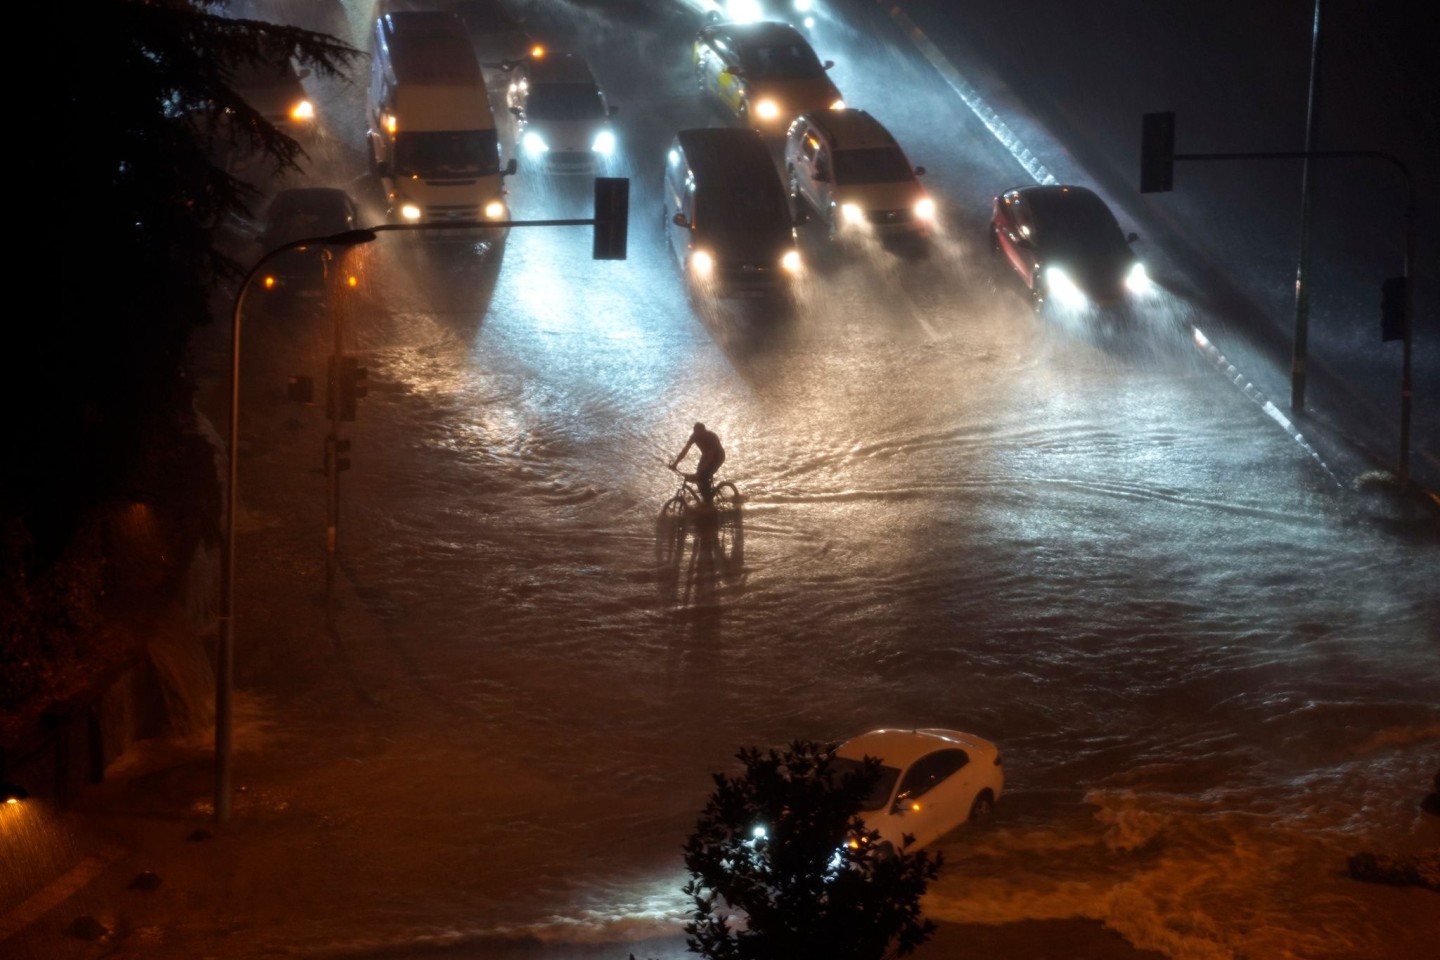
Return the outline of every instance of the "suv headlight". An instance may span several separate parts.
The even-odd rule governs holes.
[[[843,203],[840,208],[841,216],[842,220],[848,224],[862,224],[865,220],[865,211],[858,205],[854,203]]]
[[[1152,282],[1143,263],[1137,262],[1130,269],[1126,277],[1125,285],[1133,294],[1146,294],[1152,289]]]
[[[799,251],[795,249],[790,249],[784,253],[781,259],[781,266],[788,273],[792,275],[796,275],[800,273],[803,266]]]
[[[592,147],[593,151],[607,157],[613,154],[615,147],[615,138],[613,132],[609,130],[601,130],[595,137]]]
[[[1046,282],[1050,295],[1057,301],[1072,308],[1084,306],[1087,301],[1086,295],[1074,282],[1062,268],[1052,266],[1045,269]]]
[[[916,217],[922,221],[933,222],[935,215],[935,205],[933,199],[927,197],[920,200],[915,204],[914,211]]]

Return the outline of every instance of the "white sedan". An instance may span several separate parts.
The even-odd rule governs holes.
[[[998,746],[977,736],[955,730],[933,729],[879,729],[850,739],[837,747],[834,768],[842,772],[848,768],[857,770],[866,756],[882,761],[881,776],[860,810],[867,827],[880,833],[881,842],[899,850],[907,833],[915,838],[911,850],[923,849],[965,822],[987,816],[1002,793],[1005,775]]]

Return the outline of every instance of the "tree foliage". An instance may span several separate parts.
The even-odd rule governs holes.
[[[21,665],[0,675],[21,682],[38,675],[61,646],[85,660],[73,637],[91,623],[97,595],[106,590],[104,516],[113,503],[145,503],[173,529],[218,536],[219,496],[212,448],[195,439],[193,386],[184,368],[190,336],[223,309],[240,268],[219,250],[216,229],[229,218],[249,214],[260,192],[216,163],[234,144],[268,160],[277,173],[297,169],[303,149],[253,109],[231,85],[237,65],[289,57],[319,76],[343,75],[360,52],[331,36],[294,27],[223,16],[225,0],[98,0],[45,7],[47,47],[35,70],[66,75],[58,110],[32,90],[15,136],[11,168],[18,191],[62,203],[62,212],[43,211],[49,242],[25,247],[44,280],[40,310],[12,313],[0,408],[10,418],[9,447],[0,459],[0,598],[7,663]],[[34,114],[60,117],[48,127],[30,124]],[[0,692],[23,695],[12,683]]]
[[[745,768],[741,776],[714,775],[715,789],[683,853],[691,877],[683,891],[693,901],[692,918],[685,927],[689,949],[713,960],[791,960],[802,957],[823,957],[829,960],[878,960],[893,948],[900,957],[911,953],[934,933],[935,924],[921,917],[920,900],[943,864],[941,855],[917,851],[882,849],[877,832],[866,829],[859,815],[862,802],[881,774],[879,761],[869,757],[859,772],[833,768],[834,747],[799,739],[783,749],[743,748],[736,756]]]

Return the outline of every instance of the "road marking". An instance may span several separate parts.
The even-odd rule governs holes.
[[[888,6],[888,14],[909,36],[923,55],[984,125],[1033,178],[1040,184],[1058,184],[1058,180],[1008,126],[997,113],[897,5],[888,5],[885,0],[876,0],[882,6]]]
[[[15,935],[63,902],[95,879],[108,866],[123,855],[124,850],[106,845],[98,853],[87,857],[60,877],[22,903],[7,915],[0,919],[0,944]]]

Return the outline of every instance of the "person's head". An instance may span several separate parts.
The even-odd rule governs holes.
[[[701,422],[696,421],[692,431],[692,436],[699,436],[706,432],[705,425]]]

